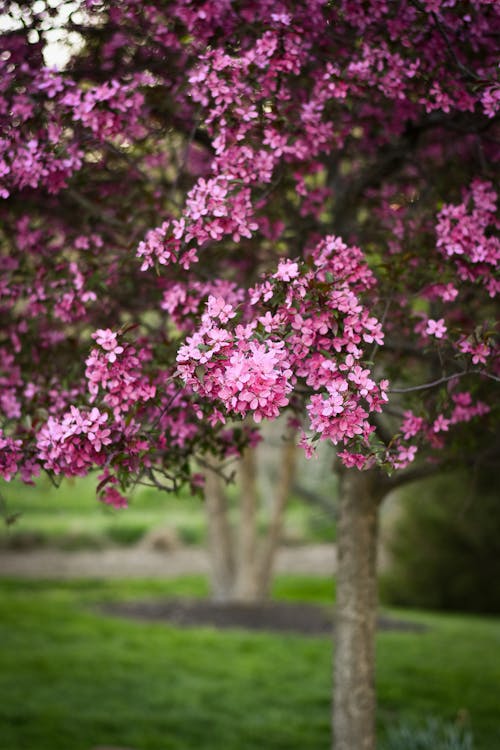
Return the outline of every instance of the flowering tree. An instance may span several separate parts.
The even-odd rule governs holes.
[[[207,522],[211,593],[213,599],[224,602],[257,602],[265,600],[269,597],[277,552],[282,538],[286,505],[290,496],[296,474],[296,462],[298,450],[293,429],[286,434],[283,423],[268,423],[262,435],[262,442],[256,447],[246,447],[234,470],[238,485],[238,506],[236,516],[232,511],[227,492],[227,467],[223,461],[217,466],[206,467],[203,491]],[[259,480],[263,479],[265,456],[276,471],[264,501]],[[274,426],[279,437],[279,446],[273,446],[271,439]]]
[[[318,439],[334,442],[342,465],[334,729],[336,750],[374,747],[373,656],[376,518],[379,501],[394,487],[454,459],[466,460],[490,449],[488,431],[495,418],[493,391],[500,375],[494,304],[500,248],[493,179],[498,158],[498,5],[488,0],[312,1],[225,0],[152,2],[84,0],[77,2],[2,2],[0,184],[1,206],[0,475],[7,481],[18,474],[27,482],[43,470],[55,479],[100,470],[98,497],[115,508],[127,504],[123,492],[134,482],[149,482],[170,490],[202,479],[191,471],[193,456],[203,464],[238,452],[258,439],[258,424],[287,410],[308,456]],[[64,65],[50,66],[54,49],[64,52]]]

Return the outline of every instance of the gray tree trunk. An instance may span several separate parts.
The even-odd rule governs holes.
[[[295,477],[296,470],[297,450],[294,431],[283,445],[278,482],[274,500],[272,515],[266,537],[263,541],[259,556],[257,574],[258,590],[262,599],[269,596],[275,559],[281,536],[285,511]]]
[[[247,448],[239,464],[239,484],[240,490],[238,522],[234,529],[229,518],[225,481],[217,471],[222,466],[214,466],[215,471],[207,468],[205,472],[205,505],[208,529],[208,544],[212,597],[218,601],[231,601],[254,602],[265,600],[269,593],[275,558],[280,539],[286,505],[294,478],[296,451],[294,436],[283,444],[272,514],[267,532],[263,539],[258,540],[258,523],[259,495],[257,483],[257,456],[255,448]]]
[[[208,531],[208,544],[211,569],[211,579],[212,597],[217,601],[229,601],[233,595],[235,572],[232,533],[228,516],[228,511],[224,480],[217,472],[211,469],[206,469],[204,493]]]
[[[240,461],[239,482],[240,487],[238,541],[236,578],[233,598],[239,601],[250,602],[258,600],[260,596],[257,577],[257,527],[258,499],[256,453],[255,448],[248,447],[244,452]]]
[[[381,489],[380,475],[374,471],[360,471],[353,469],[343,471],[340,480],[337,537],[337,594],[335,634],[334,678],[333,701],[333,750],[375,750],[376,741],[375,730],[376,697],[375,692],[375,642],[377,607],[376,557],[378,525],[378,509],[384,493]]]

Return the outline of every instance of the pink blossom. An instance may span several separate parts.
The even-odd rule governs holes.
[[[444,431],[445,432],[449,430],[450,420],[445,418],[442,414],[437,417],[432,426],[432,430],[436,433]]]
[[[290,260],[282,260],[279,264],[276,272],[273,277],[280,280],[285,281],[285,282],[297,277],[299,273],[298,268],[298,263]]]
[[[126,497],[119,492],[116,488],[108,486],[103,491],[99,496],[99,500],[103,503],[112,507],[116,509],[124,509],[128,507],[128,502]]]
[[[106,356],[107,361],[111,363],[115,362],[118,355],[122,354],[124,350],[122,346],[118,345],[117,340],[117,334],[108,329],[104,330],[99,328],[92,336],[101,347],[108,353]]]
[[[442,318],[438,320],[428,319],[425,331],[426,335],[430,335],[434,336],[439,339],[443,338],[446,332],[447,332],[447,328],[444,323],[444,319]]]
[[[4,480],[8,482],[16,475],[23,457],[22,448],[22,441],[6,436],[0,428],[0,475]]]
[[[498,55],[491,31],[498,22],[495,3],[467,0],[462,13],[454,1],[425,0],[423,13],[416,3],[352,2],[203,2],[146,3],[81,1],[84,17],[97,13],[102,43],[93,57],[84,45],[60,72],[44,66],[37,35],[67,34],[72,24],[46,8],[26,16],[15,32],[5,31],[0,66],[0,191],[3,247],[0,257],[0,305],[3,324],[0,354],[0,474],[28,481],[41,469],[60,476],[82,475],[100,467],[107,472],[103,503],[123,504],[118,488],[137,480],[189,485],[190,458],[208,450],[235,456],[256,436],[242,421],[272,419],[289,409],[299,429],[308,424],[301,443],[309,455],[316,440],[334,442],[346,466],[404,468],[416,455],[446,458],[448,438],[462,426],[496,408],[493,388],[500,373],[496,312],[491,301],[500,291],[497,191],[484,177],[486,164],[493,174],[497,152],[485,119],[492,121],[498,110]],[[386,452],[373,429],[378,412],[390,438]],[[459,384],[470,384],[471,391],[458,392]],[[344,238],[327,233],[338,226]],[[389,392],[387,374],[397,381]],[[410,137],[411,149],[398,149]],[[432,20],[435,13],[446,34]]]
[[[408,410],[404,414],[405,418],[401,426],[401,429],[404,439],[407,440],[416,435],[422,430],[424,426],[424,419],[413,414],[413,412]]]
[[[364,470],[372,467],[374,462],[373,458],[361,453],[356,453],[345,450],[337,453],[337,455],[341,460],[344,466],[348,468],[356,468],[360,470]]]
[[[389,457],[389,460],[392,465],[394,469],[401,469],[405,468],[414,461],[417,451],[418,450],[416,446],[400,446],[397,450],[396,454]]]
[[[482,341],[476,342],[475,343],[469,339],[463,339],[457,344],[461,352],[471,355],[473,365],[474,364],[486,364],[487,360],[491,353],[491,347]]]

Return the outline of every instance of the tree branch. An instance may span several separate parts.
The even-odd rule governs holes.
[[[380,417],[380,415],[376,413],[371,413],[369,421],[375,428],[376,433],[380,440],[384,443],[386,447],[390,444],[393,437],[392,433],[383,423]]]
[[[393,388],[389,390],[389,393],[405,393],[423,390],[437,386],[458,378],[459,379],[467,375],[481,375],[500,383],[500,378],[492,374],[482,370],[465,370],[463,371],[457,372],[450,375],[441,377],[441,378],[414,386],[410,386],[406,388]]]
[[[335,519],[337,518],[337,509],[335,504],[324,497],[322,493],[317,493],[299,483],[293,483],[292,492],[297,495],[306,502],[311,505],[317,506],[324,514],[330,518]]]
[[[441,464],[432,464],[428,463],[412,467],[412,468],[398,472],[385,480],[385,484],[389,493],[395,489],[410,483],[434,476],[444,470]]]
[[[123,231],[123,223],[112,217],[103,213],[100,207],[82,194],[74,188],[70,187],[65,190],[66,192],[74,201],[88,212],[88,214],[95,218],[98,218],[107,224]]]
[[[481,77],[462,63],[458,58],[452,46],[440,20],[435,11],[431,11],[430,13],[436,29],[440,35],[444,42],[449,56],[452,61],[459,70],[466,76],[476,81],[485,81]],[[421,12],[427,14],[429,13],[419,0],[410,0],[411,4]]]

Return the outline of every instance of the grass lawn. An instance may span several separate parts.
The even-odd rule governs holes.
[[[0,546],[14,548],[49,545],[66,549],[101,548],[113,543],[127,545],[139,541],[148,531],[164,526],[174,529],[183,543],[198,543],[204,540],[205,523],[201,499],[185,495],[178,497],[147,488],[139,488],[129,497],[130,505],[126,511],[116,511],[98,502],[95,493],[97,481],[95,476],[64,481],[59,488],[54,487],[47,477],[43,475],[34,487],[24,485],[20,482],[2,483],[1,492],[7,514],[19,514],[15,522],[9,526],[0,523]]]
[[[19,549],[40,546],[53,546],[69,550],[103,548],[111,543],[123,545],[134,544],[151,530],[166,527],[175,530],[180,541],[186,544],[199,544],[205,542],[206,522],[202,499],[185,493],[175,496],[150,488],[138,487],[129,498],[130,505],[126,511],[116,511],[98,502],[95,495],[97,480],[95,476],[64,481],[59,489],[53,486],[45,475],[32,488],[16,481],[11,483],[1,482],[0,495],[3,505],[0,509],[3,515],[16,516],[16,522],[8,526],[0,521],[0,548]],[[332,542],[335,535],[334,523],[318,508],[310,506],[292,499],[287,510],[285,524],[286,536],[297,542]],[[237,498],[237,485],[230,485],[229,494],[236,512]]]
[[[145,750],[314,750],[329,748],[329,723],[331,646],[329,639],[252,633],[236,630],[219,632],[209,628],[182,630],[169,626],[128,621],[99,614],[95,607],[100,601],[205,594],[208,586],[201,577],[171,581],[55,582],[0,581],[0,747],[4,750],[89,750],[97,745],[118,745]],[[500,747],[500,624],[498,620],[404,612],[406,616],[430,626],[425,633],[380,633],[378,641],[379,720],[381,735],[386,725],[407,717],[423,722],[431,715],[452,721],[459,715],[468,717],[476,739],[476,750],[494,750]],[[331,581],[289,577],[277,579],[275,594],[281,598],[331,602]]]

